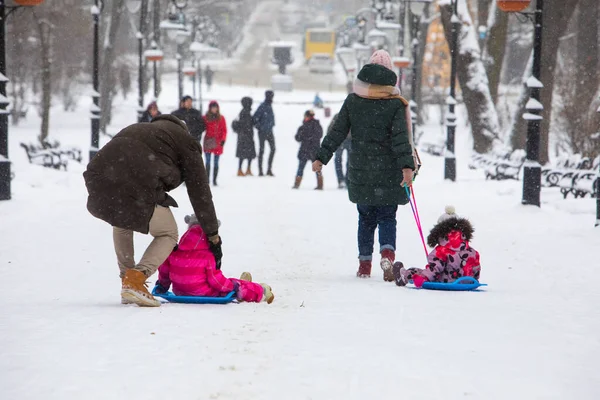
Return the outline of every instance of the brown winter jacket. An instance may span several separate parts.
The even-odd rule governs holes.
[[[139,123],[131,125],[120,132],[100,150],[88,165],[84,175],[86,186],[89,194],[87,208],[92,215],[114,226],[147,234],[149,230],[149,223],[156,205],[177,207],[177,202],[166,193],[185,183],[193,209],[203,229],[210,236],[218,234],[218,225],[207,175],[202,157],[202,150],[197,140],[190,136],[184,123],[174,116],[168,115],[157,116],[151,123]]]

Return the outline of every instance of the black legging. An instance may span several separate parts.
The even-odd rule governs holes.
[[[262,175],[263,169],[263,157],[265,149],[265,142],[268,141],[270,149],[270,153],[268,161],[268,171],[272,173],[272,166],[275,153],[276,149],[274,136],[272,132],[259,132],[259,155],[258,159],[259,165],[259,171]]]

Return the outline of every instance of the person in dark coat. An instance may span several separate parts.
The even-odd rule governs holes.
[[[210,188],[202,157],[202,150],[199,142],[190,136],[186,126],[182,121],[171,115],[156,116],[151,123],[139,123],[131,125],[120,132],[98,152],[88,165],[83,175],[88,192],[87,208],[91,214],[113,226],[113,238],[122,281],[122,303],[135,303],[141,306],[160,306],[159,302],[155,300],[145,287],[146,279],[151,276],[170,254],[178,239],[177,226],[169,207],[177,207],[177,202],[167,194],[185,182],[192,207],[203,229],[207,233],[216,262],[220,265],[222,255],[218,224]],[[152,235],[154,239],[138,263],[134,262],[133,231]]]
[[[207,89],[209,92],[211,89],[211,88],[213,80],[214,72],[210,67],[211,66],[207,65],[204,72],[206,81]]]
[[[395,260],[396,238],[396,214],[398,206],[407,204],[409,200],[404,186],[411,186],[414,175],[415,165],[409,126],[408,102],[402,98],[396,85],[397,77],[393,70],[390,54],[383,50],[378,50],[372,55],[369,63],[362,68],[354,85],[354,93],[348,95],[331,130],[324,139],[313,166],[314,171],[321,171],[323,165],[328,163],[337,149],[346,139],[350,130],[352,131],[352,143],[348,179],[348,191],[350,200],[357,205],[359,216],[358,241],[360,266],[356,276],[363,277],[370,277],[374,240],[374,231],[378,226],[381,257],[381,266],[384,271],[384,281],[394,281],[392,267]]]
[[[147,110],[142,113],[141,120],[138,122],[151,122],[153,118],[157,117],[157,116],[161,115],[161,113],[158,108],[157,103],[154,101],[148,105]]]
[[[252,160],[256,158],[256,152],[254,138],[254,126],[251,112],[253,100],[249,97],[244,97],[241,101],[242,107],[243,107],[237,119],[233,120],[232,127],[233,131],[238,134],[236,156],[239,160],[238,176],[253,176],[251,169]],[[247,169],[245,173],[243,171],[243,161],[248,160]]]
[[[319,121],[315,117],[314,111],[310,110],[307,110],[304,115],[304,120],[302,126],[300,126],[295,137],[296,141],[300,142],[300,148],[298,153],[299,165],[293,189],[299,189],[303,176],[303,172],[308,161],[314,161],[319,150],[321,138],[323,137],[323,130]],[[317,186],[315,190],[323,190],[323,177],[320,171],[316,173],[317,179]]]
[[[268,165],[267,176],[274,176],[272,170],[272,166],[276,149],[273,131],[273,127],[275,126],[275,119],[272,107],[274,92],[270,90],[265,92],[265,100],[257,109],[253,117],[254,125],[258,129],[259,143],[259,154],[258,158],[259,168],[259,176],[264,176],[263,171],[263,158],[265,147],[265,142],[268,142],[270,147],[270,153],[268,161]]]
[[[207,129],[201,112],[193,107],[193,99],[189,96],[184,96],[180,103],[180,108],[177,110],[170,113],[186,123],[188,129],[193,138],[199,142],[202,138],[202,133]]]

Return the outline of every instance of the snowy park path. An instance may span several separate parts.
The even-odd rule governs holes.
[[[34,122],[13,131],[11,150],[16,174],[13,201],[0,203],[0,267],[4,293],[0,314],[0,399],[258,399],[511,399],[599,399],[598,360],[600,356],[600,297],[593,273],[597,266],[600,230],[594,229],[592,200],[561,200],[559,193],[545,192],[542,209],[521,207],[519,182],[485,182],[480,174],[466,169],[466,151],[459,161],[459,183],[442,182],[443,159],[424,156],[424,167],[415,187],[424,229],[430,229],[447,204],[455,204],[458,213],[470,218],[476,229],[473,245],[482,254],[482,280],[490,285],[484,292],[446,293],[414,290],[384,283],[377,267],[369,280],[356,279],[356,211],[344,192],[337,190],[332,164],[325,169],[326,191],[314,192],[315,177],[307,170],[302,190],[292,192],[297,146],[293,138],[304,107],[276,104],[277,122],[276,178],[236,178],[235,134],[228,141],[221,166],[221,186],[213,190],[224,242],[224,273],[235,277],[248,269],[257,281],[271,284],[276,295],[274,304],[188,305],[167,304],[156,310],[119,305],[120,282],[113,252],[110,227],[86,213],[82,166],[72,165],[68,173],[27,165],[17,141],[35,138]],[[409,207],[401,207],[398,213],[398,258],[410,266],[424,266],[424,254]],[[86,112],[69,119],[57,118],[61,142],[87,147]],[[192,211],[183,187],[172,193],[181,206],[174,211],[182,233],[184,216]],[[229,121],[239,112],[239,105],[226,103],[221,110]],[[135,237],[140,249],[150,239],[141,235]],[[459,143],[467,143],[460,130]]]

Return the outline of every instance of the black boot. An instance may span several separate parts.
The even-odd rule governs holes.
[[[213,185],[216,186],[217,186],[217,179],[219,168],[215,166],[214,170],[213,181]]]

